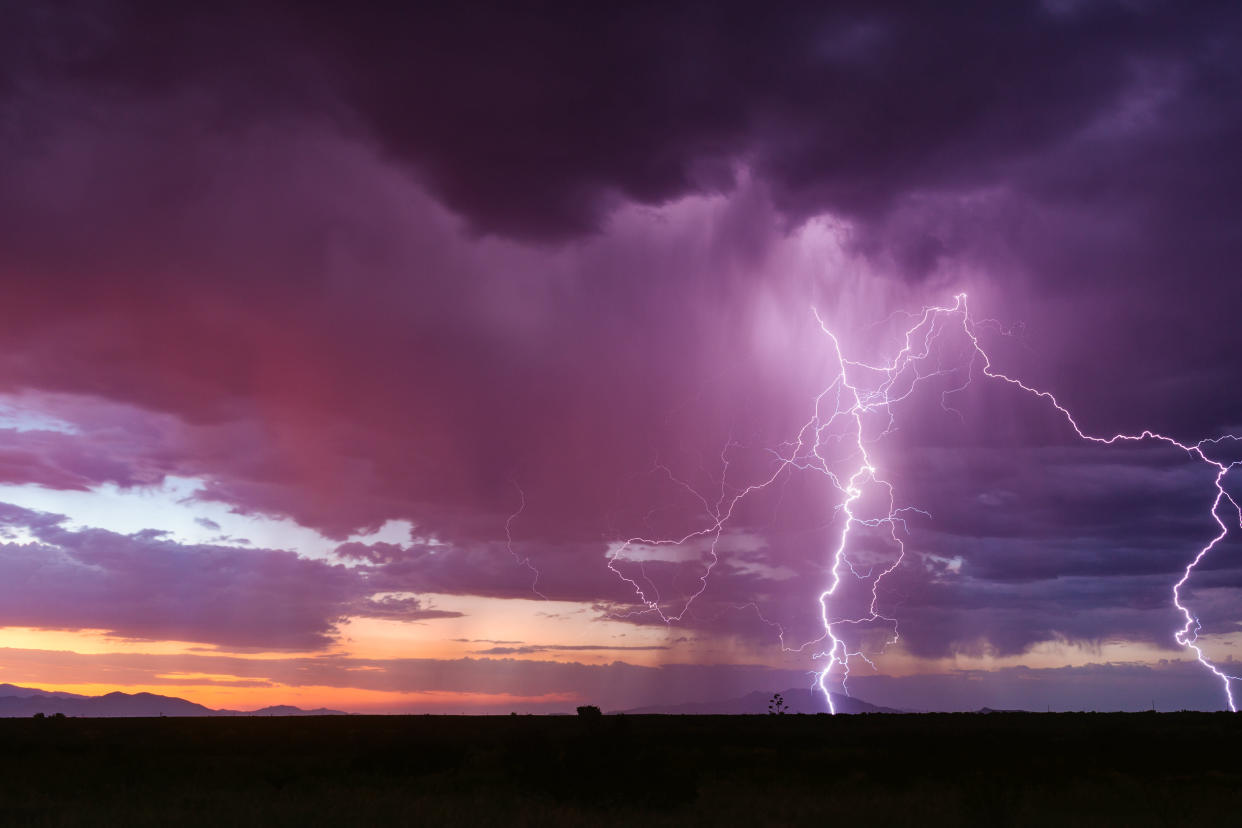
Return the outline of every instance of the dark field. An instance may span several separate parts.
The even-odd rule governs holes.
[[[1184,714],[989,714],[739,717],[389,717],[0,720],[0,825],[213,825],[222,826],[422,824],[489,825],[859,825],[1224,825],[1242,821],[1242,715]]]

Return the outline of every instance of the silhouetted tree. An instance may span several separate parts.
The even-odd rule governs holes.
[[[781,694],[776,692],[771,699],[768,708],[770,715],[781,715],[785,714],[788,708]]]
[[[577,715],[580,717],[589,718],[598,717],[602,715],[599,707],[593,705],[577,706]]]

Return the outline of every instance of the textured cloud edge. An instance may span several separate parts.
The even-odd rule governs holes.
[[[829,360],[808,306],[820,307],[833,329],[884,352],[891,330],[874,322],[965,288],[980,312],[1019,327],[987,344],[1009,373],[1056,392],[1092,433],[1154,428],[1184,439],[1236,430],[1238,206],[1239,12],[1233,4],[1030,4],[986,11],[785,4],[762,15],[732,4],[708,21],[696,7],[535,15],[483,5],[488,14],[306,11],[279,1],[169,13],[139,2],[85,2],[49,12],[19,8],[0,38],[5,164],[0,171],[0,480],[29,510],[69,515],[16,517],[4,545],[9,623],[253,647],[333,648],[346,617],[448,623],[418,595],[537,600],[524,559],[539,570],[538,592],[648,635],[654,624],[604,566],[624,538],[691,531],[708,518],[675,478],[705,492],[720,489],[722,446],[735,476],[762,471],[821,385]],[[1015,657],[1053,641],[1087,648],[1122,639],[1171,656],[1167,582],[1211,533],[1196,504],[1212,483],[1176,454],[1147,448],[1121,453],[1067,444],[1046,412],[978,388],[955,421],[932,402],[914,400],[881,458],[928,520],[912,522],[918,554],[891,582],[908,658]],[[761,617],[814,633],[816,597],[837,529],[824,488],[800,479],[747,506],[704,595],[676,632],[717,641],[707,658],[750,659],[774,638]],[[1237,541],[1230,537],[1189,586],[1205,634],[1223,652],[1237,632]],[[169,490],[222,532],[130,522],[110,530],[90,521],[92,496]],[[675,557],[644,550],[643,572],[671,601],[695,591],[706,551],[683,547]]]

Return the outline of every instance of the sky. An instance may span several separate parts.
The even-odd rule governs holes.
[[[961,324],[940,327],[915,384],[863,430],[869,460],[890,484],[903,522],[867,527],[849,519],[879,516],[874,480],[853,502],[797,451],[798,436],[845,359],[876,364],[893,359],[920,310],[968,294],[972,325],[995,370],[1051,393],[1091,435],[1157,431],[1187,444],[1241,434],[1239,262],[1242,254],[1242,10],[1236,3],[1081,0],[1003,3],[458,3],[437,8],[294,3],[0,2],[0,587],[0,682],[76,692],[152,691],[237,710],[284,703],[362,712],[562,712],[584,702],[617,709],[807,686],[829,665],[820,594],[844,571],[827,611],[836,620],[864,615],[874,587],[879,619],[836,626],[850,651],[848,692],[898,709],[1224,709],[1225,687],[1173,635],[1183,624],[1171,588],[1214,536],[1215,467],[1157,440],[1106,446],[1081,441],[1048,400],[986,377]],[[1224,505],[1229,531],[1181,586],[1205,659],[1242,676],[1242,528]],[[858,463],[840,419],[822,433],[838,471]],[[1242,443],[1210,443],[1213,463],[1242,460]],[[1242,470],[1230,469],[1222,490],[1242,498]]]

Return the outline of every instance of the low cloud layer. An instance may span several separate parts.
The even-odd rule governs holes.
[[[899,312],[967,291],[997,365],[1058,396],[1093,434],[1153,428],[1189,440],[1242,427],[1236,375],[1242,121],[1242,15],[1234,3],[1020,3],[981,9],[975,4],[663,4],[642,9],[476,3],[437,9],[333,10],[271,0],[176,10],[121,0],[14,9],[0,40],[0,404],[0,483],[57,492],[138,491],[197,480],[188,502],[297,522],[340,544],[335,562],[277,549],[181,544],[157,532],[115,533],[32,512],[8,512],[0,622],[285,650],[327,647],[346,616],[418,622],[454,617],[413,597],[424,594],[580,601],[610,620],[656,625],[607,562],[623,538],[680,536],[711,523],[705,504],[763,477],[824,386],[834,354],[809,310],[814,305],[859,359],[884,359],[900,345]],[[1171,582],[1213,531],[1210,478],[1184,456],[1148,445],[1086,450],[1046,404],[976,376],[946,411],[935,383],[909,400],[875,453],[910,513],[910,556],[880,598],[902,621],[902,646],[915,655],[1020,654],[1043,641],[1172,643]],[[792,473],[736,511],[708,586],[680,623],[724,647],[813,639],[841,497],[816,476]],[[1186,587],[1207,637],[1237,633],[1237,541],[1231,536]],[[698,589],[710,550],[692,546],[615,564],[673,611]],[[411,539],[350,540],[393,520],[413,524]],[[890,554],[879,539],[860,539],[859,567]]]
[[[300,557],[295,551],[181,544],[155,529],[126,535],[100,529],[67,529],[67,518],[0,503],[0,625],[65,630],[96,629],[121,638],[209,643],[226,649],[319,650],[335,642],[339,622],[348,617],[395,619],[404,621],[460,617],[461,613],[428,608],[415,596],[375,595],[363,571]]]

